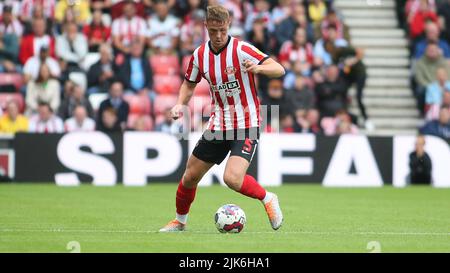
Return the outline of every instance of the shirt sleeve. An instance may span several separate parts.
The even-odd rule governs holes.
[[[243,60],[249,60],[253,62],[258,64],[262,64],[267,58],[268,60],[268,55],[262,52],[258,49],[252,45],[246,42],[243,42],[240,49],[240,53],[243,58]]]
[[[198,55],[198,50],[196,50],[191,57],[185,74],[185,79],[190,82],[192,83],[196,83],[200,82],[201,78],[201,74],[199,70],[198,63],[198,58],[195,57]]]

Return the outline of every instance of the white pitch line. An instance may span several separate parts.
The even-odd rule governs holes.
[[[357,231],[353,232],[333,231],[263,231],[245,231],[245,233],[254,234],[277,234],[279,233],[284,234],[327,235],[381,235],[404,236],[450,236],[450,232],[399,232],[379,231],[381,232],[373,231]],[[35,232],[58,233],[110,233],[112,234],[117,233],[146,234],[159,233],[158,231],[150,230],[151,231],[139,230],[112,230],[90,229],[30,229],[4,228],[0,229],[0,233],[21,232]],[[208,231],[189,230],[185,233],[206,234],[218,234],[220,233]]]

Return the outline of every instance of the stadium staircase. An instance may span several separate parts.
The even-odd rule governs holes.
[[[374,135],[415,134],[421,121],[409,84],[410,68],[410,63],[407,38],[404,30],[399,28],[395,11],[395,0],[335,0],[335,6],[344,17],[344,22],[349,26],[352,45],[364,49],[365,54],[364,59],[368,72],[368,77],[364,94],[364,100],[369,117],[377,129],[366,134]],[[353,88],[349,91],[352,96],[352,103],[350,111],[354,113],[359,113],[355,96],[355,89]]]

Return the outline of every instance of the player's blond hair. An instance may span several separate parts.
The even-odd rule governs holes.
[[[228,22],[230,19],[230,15],[227,9],[222,6],[218,5],[210,5],[212,6],[208,6],[207,9],[206,20],[212,20],[222,22]]]

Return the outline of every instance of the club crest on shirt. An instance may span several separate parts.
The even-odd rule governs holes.
[[[226,67],[224,71],[225,73],[229,75],[237,73],[236,72],[236,68],[232,66],[228,66],[230,67]]]

